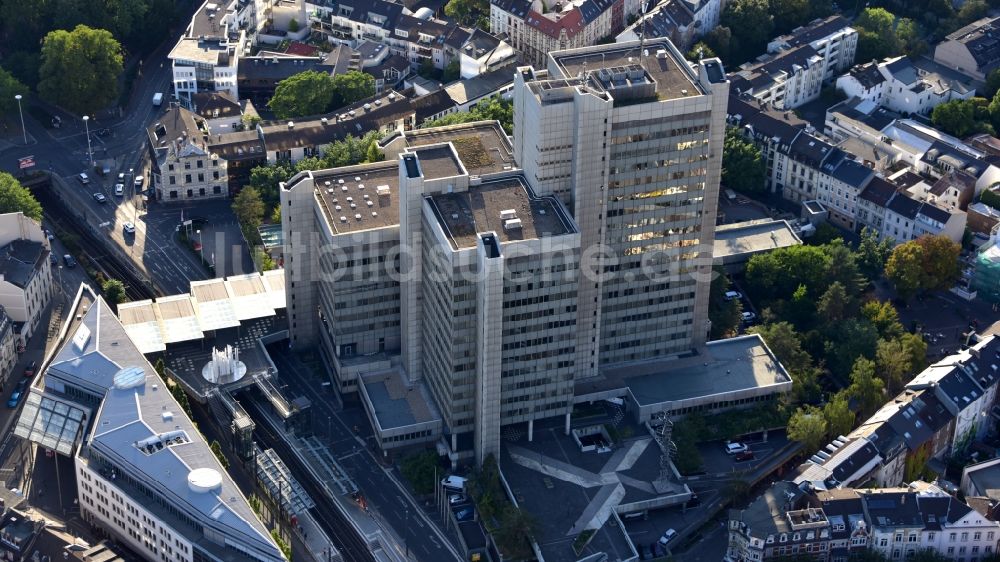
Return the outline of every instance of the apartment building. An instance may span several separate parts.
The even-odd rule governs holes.
[[[851,68],[849,72],[837,78],[836,87],[848,96],[870,101],[893,111],[908,115],[912,114],[929,115],[933,108],[947,101],[969,99],[975,95],[975,89],[968,78],[923,59],[916,60],[901,56],[880,62],[874,61],[863,63]]]
[[[974,22],[948,35],[935,48],[933,57],[934,61],[977,80],[983,81],[989,73],[1000,66],[1000,42],[998,38],[1000,18],[988,16]]]
[[[18,345],[24,345],[39,328],[46,329],[40,325],[42,313],[48,304],[53,293],[52,266],[50,260],[51,246],[40,224],[22,213],[0,214],[0,304],[12,322]]]
[[[917,482],[906,488],[815,490],[781,481],[745,509],[730,511],[728,560],[739,562],[778,560],[793,556],[808,556],[813,559],[834,562],[845,562],[860,552],[873,551],[890,560],[906,560],[923,551],[931,551],[952,560],[968,562],[982,560],[996,552],[1000,524],[933,485]]]
[[[74,471],[81,517],[145,559],[175,562],[247,560],[273,562],[284,560],[282,553],[241,492],[146,358],[136,347],[109,306],[86,285],[81,285],[59,334],[58,347],[47,360],[42,376],[30,388],[14,434],[74,459]]]
[[[642,3],[638,0],[491,0],[490,15],[490,28],[494,34],[505,36],[514,49],[519,53],[521,61],[539,68],[545,65],[550,52],[594,45],[603,38],[613,38],[623,30],[630,18],[639,13]]]
[[[722,2],[718,0],[666,0],[648,11],[618,35],[616,41],[625,41],[638,40],[644,33],[646,37],[668,37],[681,51],[686,51],[692,47],[698,37],[709,31],[718,25],[721,12]]]
[[[228,197],[229,193],[228,163],[217,153],[210,150],[211,137],[206,121],[191,111],[173,104],[159,120],[147,129],[152,166],[150,184],[156,198],[161,201],[187,201]]]
[[[788,146],[802,130],[810,130],[811,126],[805,121],[799,118],[790,110],[780,111],[772,109],[769,105],[761,103],[748,96],[745,99],[731,93],[727,108],[727,123],[731,126],[740,128],[741,132],[759,148],[765,164],[766,173],[765,188],[773,193],[777,191],[775,183],[775,165],[779,158],[779,147]]]
[[[535,420],[569,416],[580,379],[599,377],[602,368],[661,358],[668,361],[705,344],[708,288],[728,84],[718,60],[704,61],[696,74],[666,39],[551,52],[547,70],[516,69],[514,142],[494,122],[404,131],[383,142],[385,162],[299,174],[281,188],[292,345],[319,346],[340,392],[359,392],[375,425],[388,431],[392,422],[379,415],[390,388],[408,388],[433,398],[430,408],[408,402],[407,438],[394,440],[391,447],[443,437],[454,459],[481,459],[497,450],[501,426],[525,423],[530,437]],[[785,387],[757,391],[758,400]],[[583,259],[603,245],[600,258]],[[623,387],[606,390],[623,396]]]
[[[757,61],[744,64],[731,76],[732,88],[737,94],[748,95],[779,110],[792,109],[817,98],[824,84],[852,65],[857,46],[857,33],[841,16],[832,16],[823,20],[817,20],[769,43],[769,54],[760,57]]]
[[[255,19],[256,2],[241,2],[234,0],[226,4],[211,0],[207,0],[196,11],[184,32],[168,56],[172,66],[172,83],[174,96],[183,103],[189,103],[192,94],[200,92],[227,92],[235,98],[239,99],[237,79],[239,57],[250,54],[251,41],[245,30],[245,21]]]

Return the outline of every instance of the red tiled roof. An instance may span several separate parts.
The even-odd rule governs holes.
[[[572,37],[583,29],[584,25],[581,11],[578,9],[574,9],[565,15],[555,15],[558,19],[555,21],[544,15],[539,14],[533,10],[529,12],[525,19],[528,24],[549,36],[555,38],[559,38],[562,30],[565,30],[567,37]]]
[[[314,56],[318,53],[318,48],[312,46],[304,43],[295,41],[290,43],[286,49],[285,53],[289,55],[304,56]]]

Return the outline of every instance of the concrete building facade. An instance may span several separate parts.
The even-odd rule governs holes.
[[[22,213],[18,212],[0,215],[0,304],[12,322],[17,344],[24,345],[38,329],[42,313],[48,304],[52,295],[53,287],[50,243],[40,224]]]

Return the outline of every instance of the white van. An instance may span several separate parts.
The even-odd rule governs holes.
[[[462,477],[456,476],[449,476],[441,481],[442,486],[447,489],[455,491],[464,491],[464,486],[467,479]]]
[[[162,104],[163,98],[163,93],[154,93],[153,100],[153,105],[155,106],[159,106]]]

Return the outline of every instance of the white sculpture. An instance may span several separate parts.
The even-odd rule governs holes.
[[[246,374],[247,368],[245,364],[239,360],[239,350],[231,345],[227,345],[222,351],[213,347],[211,361],[204,366],[202,373],[204,379],[213,384],[226,384],[238,381]]]

